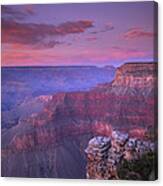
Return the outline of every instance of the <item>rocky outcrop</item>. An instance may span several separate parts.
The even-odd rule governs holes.
[[[112,83],[99,86],[97,91],[100,91],[109,93],[113,93],[117,95],[127,95],[146,96],[151,96],[151,97],[157,94],[157,68],[157,63],[127,63],[117,68],[115,78],[112,82]]]
[[[88,179],[120,179],[118,171],[119,167],[125,160],[129,162],[136,161],[134,160],[139,161],[143,155],[155,151],[155,147],[153,142],[147,141],[143,141],[136,138],[130,138],[128,134],[120,133],[122,132],[113,131],[112,136],[108,137],[104,136],[98,136],[94,137],[90,140],[86,149],[85,152],[87,156],[87,169],[86,167],[87,172],[86,174]],[[135,171],[136,172],[132,172],[136,179],[143,179],[140,174]],[[130,174],[130,170],[127,171],[126,174]]]
[[[155,63],[126,63],[117,69],[115,79],[112,84],[114,86],[122,86],[135,87],[140,88],[148,86],[148,87],[152,86],[155,82],[157,77],[156,75],[157,71],[157,64]]]

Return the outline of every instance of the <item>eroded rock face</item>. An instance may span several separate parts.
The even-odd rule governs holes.
[[[147,86],[152,86],[153,83],[154,85],[156,78],[155,74],[156,70],[156,63],[126,63],[117,69],[116,74],[115,80],[113,81],[112,85],[115,86],[124,86],[141,88]]]
[[[87,158],[87,165],[86,169],[87,171],[86,175],[88,179],[120,179],[118,175],[118,167],[124,160],[128,161],[139,160],[143,155],[148,153],[150,152],[154,152],[155,148],[154,147],[154,143],[147,141],[140,140],[136,138],[130,138],[128,134],[125,134],[118,131],[113,131],[112,136],[108,137],[100,136],[95,137],[90,140],[87,147],[85,151]],[[138,173],[134,173],[137,177],[137,179],[141,179],[141,175],[138,175]]]
[[[157,94],[156,88],[157,86],[157,63],[126,63],[117,69],[116,72],[115,78],[112,82],[112,83],[99,86],[100,89],[98,90],[99,92],[101,88],[101,91],[109,93],[113,93],[120,96],[124,95],[147,96],[153,97],[153,96]]]

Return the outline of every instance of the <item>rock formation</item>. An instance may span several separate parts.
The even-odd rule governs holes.
[[[112,93],[113,93],[119,96],[127,95],[134,96],[132,95],[139,96],[148,96],[152,97],[157,94],[157,63],[126,63],[124,64],[118,68],[117,67],[115,78],[110,84],[102,84],[95,90],[103,92]]]
[[[145,154],[156,151],[155,150],[154,145],[155,144],[149,141],[143,141],[136,138],[131,138],[126,134],[120,132],[114,131],[113,130],[112,136],[108,137],[104,136],[98,136],[94,137],[90,140],[86,149],[85,152],[87,156],[87,169],[86,167],[87,172],[86,175],[88,179],[120,179],[118,173],[118,169],[120,164],[125,160],[131,162],[129,161],[137,160],[137,161]],[[134,173],[137,177],[135,178],[139,179],[143,179],[138,173]]]

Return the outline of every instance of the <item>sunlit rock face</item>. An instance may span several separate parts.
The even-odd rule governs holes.
[[[119,175],[118,174],[118,169],[119,167],[125,160],[129,162],[132,161],[139,161],[140,158],[145,154],[152,152],[154,152],[155,148],[154,147],[154,143],[150,141],[145,141],[135,138],[130,138],[128,134],[126,133],[122,133],[118,131],[113,131],[112,135],[110,137],[100,136],[93,137],[88,143],[88,145],[85,151],[87,158],[86,175],[88,179],[120,179]],[[133,173],[136,177],[138,179],[144,179],[137,173]],[[128,175],[129,171],[125,173]]]
[[[103,85],[100,86],[101,90],[109,93],[113,93],[120,96],[125,95],[145,96],[149,96],[151,97],[157,94],[156,88],[157,86],[157,63],[127,63],[117,68],[115,78],[112,82],[111,84],[107,84]]]
[[[156,63],[127,63],[117,69],[116,74],[115,80],[113,81],[112,85],[115,86],[124,86],[141,88],[144,87],[151,86],[155,83],[156,79],[155,73],[156,71]]]
[[[103,136],[98,138],[99,143],[96,144],[96,149],[101,148],[98,154],[104,149],[100,145],[102,140],[108,154],[103,154],[106,159],[110,151],[112,156],[116,156],[116,162],[121,159],[122,144],[123,148],[132,149],[132,142],[128,145],[124,146],[128,140],[128,136],[141,140],[146,138],[146,134],[150,127],[155,127],[155,119],[154,115],[157,104],[155,94],[153,94],[157,89],[153,83],[145,84],[140,88],[137,83],[131,83],[136,80],[132,80],[129,84],[123,80],[129,73],[132,77],[136,72],[136,77],[150,77],[153,72],[152,78],[156,80],[155,69],[156,64],[150,64],[140,68],[136,68],[134,63],[133,70],[131,64],[126,64],[119,68],[122,72],[117,72],[115,80],[110,83],[99,85],[95,89],[88,91],[63,92],[55,94],[51,96],[41,96],[30,102],[25,101],[19,108],[24,108],[27,103],[30,115],[18,119],[15,125],[2,131],[2,176],[36,177],[81,178],[86,178],[86,158],[84,150],[87,146],[89,140],[96,136]],[[131,152],[126,150],[126,159],[132,158]],[[117,178],[116,171],[113,171],[111,177]],[[99,169],[102,169],[106,163],[102,161]],[[143,148],[133,147],[138,149],[140,153],[144,151]],[[39,103],[41,110],[37,110],[36,103]],[[35,107],[37,112],[31,112]],[[129,66],[130,71],[124,70]],[[133,84],[131,88],[127,85]],[[116,132],[111,131],[116,128]],[[111,163],[114,160],[110,158]],[[107,166],[112,166],[112,164],[108,164]],[[118,81],[116,79],[118,75]],[[154,133],[152,129],[152,134]],[[116,140],[111,139],[116,138]]]

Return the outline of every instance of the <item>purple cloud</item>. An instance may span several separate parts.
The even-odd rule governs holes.
[[[19,23],[13,20],[3,19],[2,20],[2,43],[17,44],[29,45],[33,45],[35,47],[41,46],[46,46],[51,48],[55,46],[55,45],[59,43],[59,41],[54,41],[57,36],[65,36],[69,34],[76,34],[85,32],[86,29],[94,27],[93,26],[93,22],[90,20],[82,20],[71,22],[65,22],[58,25],[45,24],[27,23]],[[48,43],[47,39],[51,40]]]
[[[110,23],[106,23],[104,27],[105,28],[103,28],[100,30],[90,32],[90,34],[96,34],[105,32],[110,31],[114,29],[114,25],[113,27],[112,23],[108,22]]]
[[[13,20],[17,21],[15,20],[22,20],[26,18],[27,16],[32,15],[35,13],[27,6],[24,7],[27,7],[23,10],[25,11],[19,11],[15,9],[14,9],[9,6],[2,5],[1,10],[1,14],[3,19]]]

